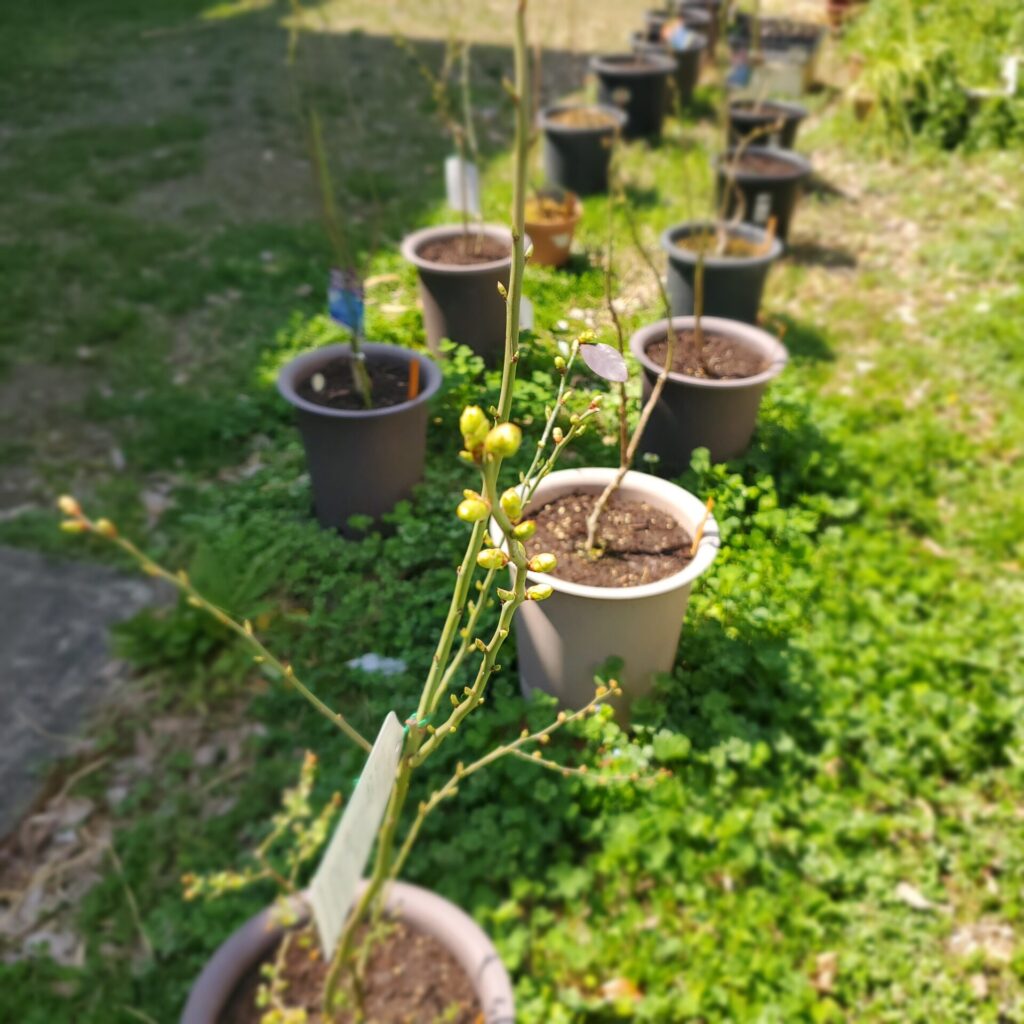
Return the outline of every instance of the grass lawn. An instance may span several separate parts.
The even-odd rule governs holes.
[[[792,362],[767,394],[751,451],[725,466],[697,458],[679,483],[715,500],[725,548],[691,600],[675,670],[637,713],[631,734],[594,719],[550,746],[552,758],[672,769],[652,790],[560,778],[515,760],[476,776],[432,816],[406,875],[466,907],[493,937],[514,976],[523,1022],[1011,1022],[1024,1020],[1024,193],[1019,151],[884,153],[843,105],[818,98],[797,147],[813,156],[817,182],[798,212],[789,254],[770,276],[763,320],[783,334]],[[369,735],[389,709],[404,715],[414,706],[467,530],[451,513],[469,476],[456,458],[458,410],[498,384],[463,352],[448,360],[423,487],[376,532],[355,543],[322,532],[312,523],[300,441],[272,383],[283,360],[338,333],[321,316],[328,250],[288,84],[286,11],[264,2],[9,0],[0,13],[0,301],[0,541],[98,561],[110,551],[57,532],[52,497],[68,490],[190,576],[216,602],[256,622],[268,644]],[[139,680],[94,727],[87,750],[59,768],[48,790],[87,808],[65,837],[76,865],[52,872],[63,852],[8,843],[0,869],[8,919],[0,982],[0,1019],[25,1024],[171,1024],[204,961],[229,932],[274,895],[267,887],[200,904],[182,901],[180,875],[230,867],[257,844],[308,747],[322,757],[321,797],[350,792],[360,758],[304,703],[253,675],[247,654],[187,605],[135,619],[117,637]],[[418,70],[392,41],[400,28],[434,67],[440,62],[450,4],[355,0],[310,16],[301,72],[318,97],[355,241],[369,266],[368,336],[422,347],[415,274],[396,254],[400,238],[418,225],[446,220],[441,163],[449,151]],[[527,427],[543,415],[555,342],[609,321],[602,308],[606,200],[590,200],[567,271],[527,270],[537,326],[523,361],[516,419]],[[627,194],[651,252],[663,227],[707,210],[714,126],[697,118],[671,121],[660,147],[627,146],[620,162]],[[508,3],[467,6],[488,220],[507,221],[509,204]],[[578,88],[587,49],[621,44],[648,4],[593,2],[536,6],[547,96]],[[425,793],[469,759],[551,716],[551,705],[521,700],[510,654],[484,710],[426,774]],[[620,219],[619,296],[628,330],[659,316],[658,294]],[[611,420],[574,449],[567,464],[614,464]],[[406,671],[384,680],[347,663],[370,651],[405,659]],[[62,955],[23,955],[23,942],[43,931],[60,936]],[[601,986],[627,978],[643,997],[615,1004]],[[43,908],[22,919],[26,892]]]

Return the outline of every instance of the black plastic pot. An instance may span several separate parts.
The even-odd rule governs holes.
[[[364,349],[371,370],[374,359],[385,356],[408,363],[419,362],[419,392],[414,399],[390,407],[361,410],[337,410],[312,403],[297,393],[300,386],[333,360],[351,354],[349,344],[332,344],[297,356],[280,369],[277,382],[279,393],[295,408],[297,422],[304,443],[316,517],[321,526],[349,533],[348,520],[356,514],[376,518],[392,509],[399,500],[406,498],[422,477],[425,458],[428,402],[441,385],[442,375],[437,366],[424,355],[396,346],[365,342]]]
[[[792,219],[804,184],[811,174],[811,165],[805,158],[791,151],[762,146],[748,146],[744,154],[773,158],[785,166],[785,170],[767,172],[739,169],[735,173],[735,187],[729,187],[725,210],[726,220],[739,211],[741,220],[763,227],[774,217],[776,221],[776,235],[783,243],[787,240]],[[720,156],[717,163],[717,182],[719,202],[726,187],[726,166],[734,155],[731,149],[724,158]]]
[[[632,37],[633,52],[642,55],[667,56],[675,62],[675,70],[673,76],[675,95],[666,90],[666,106],[671,111],[677,101],[686,106],[691,102],[694,89],[699,78],[701,58],[706,49],[707,43],[706,37],[697,32],[692,32],[687,46],[683,48],[675,48],[666,43],[658,43],[647,41],[641,33],[634,33]]]
[[[539,123],[544,135],[543,157],[546,177],[549,183],[583,196],[608,192],[608,171],[615,137],[626,123],[626,115],[619,107],[603,106],[584,107],[572,104],[555,104],[540,112]],[[606,116],[608,124],[589,127],[568,125],[554,120],[557,115],[573,109],[591,109]]]
[[[718,23],[716,13],[703,4],[689,3],[679,5],[678,14],[687,28],[702,34],[705,38],[707,52],[713,53],[717,44],[718,36]]]
[[[641,441],[641,450],[659,455],[659,474],[676,475],[688,468],[694,449],[706,447],[713,462],[721,462],[738,456],[746,450],[753,434],[762,396],[769,382],[783,370],[788,357],[785,347],[769,333],[751,325],[717,317],[703,317],[701,323],[706,330],[729,335],[735,342],[762,354],[767,362],[766,369],[752,377],[734,380],[704,379],[670,372],[660,399],[653,411]],[[631,337],[631,353],[642,365],[644,400],[648,397],[662,368],[646,354],[647,346],[666,337],[666,324],[663,320],[639,330]],[[673,328],[679,331],[693,329],[694,317],[672,317]]]
[[[760,132],[755,140],[756,144],[787,150],[793,148],[800,122],[807,116],[807,109],[798,104],[772,100],[760,104],[752,100],[739,100],[729,104],[729,144],[734,146],[753,132]],[[763,129],[770,129],[766,134]]]
[[[437,351],[442,338],[447,338],[458,344],[466,345],[491,364],[497,364],[503,356],[506,325],[506,304],[498,290],[498,283],[507,288],[511,269],[511,232],[503,226],[483,225],[471,229],[508,244],[510,256],[488,262],[464,265],[437,263],[423,258],[419,253],[428,243],[458,237],[464,230],[461,225],[444,225],[420,230],[406,237],[401,244],[402,256],[417,267],[427,340],[432,351]]]
[[[660,137],[665,110],[667,84],[669,76],[675,73],[676,65],[672,58],[656,54],[615,54],[593,57],[589,65],[598,78],[598,95],[601,103],[621,108],[626,114],[627,119],[622,131],[623,137],[629,139],[645,138],[655,140]]]
[[[662,39],[662,31],[665,25],[671,17],[670,12],[664,9],[649,9],[645,14],[645,36],[648,41],[657,42]]]
[[[764,250],[763,255],[741,256],[705,255],[703,278],[703,314],[755,324],[769,268],[782,252],[782,244],[775,238],[766,247],[767,233],[754,225],[736,224],[725,227],[729,238],[743,240]],[[698,254],[678,244],[680,240],[715,230],[713,222],[688,222],[668,228],[661,236],[661,245],[668,255],[668,289],[673,316],[688,316],[694,313],[694,286]]]

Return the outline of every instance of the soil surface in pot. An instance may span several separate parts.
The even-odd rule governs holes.
[[[703,345],[698,348],[695,332],[691,329],[677,331],[677,342],[672,365],[672,372],[695,378],[724,380],[739,379],[754,376],[767,368],[769,362],[759,353],[751,352],[749,348],[728,335],[703,329]],[[668,343],[666,338],[649,343],[645,350],[646,355],[658,366],[664,366]]]
[[[631,73],[636,72],[648,72],[654,70],[660,70],[653,62],[644,60],[639,58],[635,59],[625,58],[618,59],[612,58],[603,58],[607,68],[602,68],[600,72],[613,75],[619,72]]]
[[[751,258],[765,255],[767,251],[758,244],[743,238],[730,235],[726,236],[724,247],[720,247],[717,231],[706,231],[699,234],[695,233],[677,237],[673,240],[675,245],[682,249],[696,254],[702,252],[711,256],[727,256],[737,258]]]
[[[604,550],[600,558],[592,558],[583,550],[587,534],[587,518],[598,498],[597,494],[573,492],[547,503],[531,516],[538,526],[528,549],[533,553],[550,552],[556,556],[558,564],[553,576],[559,579],[590,586],[616,588],[639,586],[679,573],[691,560],[692,537],[673,517],[643,501],[625,498],[618,492],[611,497],[600,520],[597,540]]]
[[[560,224],[574,219],[576,210],[574,197],[570,195],[560,199],[550,196],[540,195],[527,199],[525,206],[525,218],[527,222],[537,224]]]
[[[599,110],[591,108],[573,108],[550,114],[547,119],[550,123],[563,126],[577,128],[615,128],[618,122],[614,118]]]
[[[342,356],[332,360],[296,387],[297,394],[305,400],[324,407],[341,410],[364,410],[366,406],[354,381],[350,357]],[[411,363],[397,358],[373,356],[367,358],[367,366],[371,379],[373,408],[386,408],[409,401],[409,379]]]
[[[754,100],[737,100],[730,105],[734,111],[744,114],[750,114],[760,116],[772,117],[784,120],[799,116],[796,112],[778,106],[770,102],[761,102]]]
[[[479,1024],[483,1019],[482,1010],[468,977],[446,948],[434,938],[395,922],[373,949],[366,969],[364,1006],[367,1019],[377,1024],[404,1024],[443,1020],[448,1024]],[[321,999],[327,969],[314,936],[307,930],[309,941],[305,946],[293,939],[287,953],[283,975],[287,982],[286,1005],[305,1008],[309,1013],[308,1024],[328,1024],[322,1013]],[[258,1024],[266,1011],[255,1006],[257,991],[262,979],[258,969],[261,964],[249,972],[240,985],[220,1020],[220,1024]],[[333,1018],[329,1024],[350,1024],[354,1019],[349,1012]],[[262,963],[272,963],[274,953]]]
[[[796,177],[802,174],[802,168],[785,160],[766,154],[746,152],[740,158],[737,169],[743,172],[771,177]]]
[[[510,244],[487,235],[471,233],[467,235],[461,234],[426,242],[416,252],[421,258],[430,262],[446,265],[471,265],[491,262],[507,258],[511,252]]]

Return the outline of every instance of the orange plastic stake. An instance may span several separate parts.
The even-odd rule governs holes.
[[[700,544],[706,524],[714,506],[714,497],[709,497],[706,504],[704,515],[696,531],[692,544],[690,553],[691,557],[695,556]]]
[[[419,384],[420,368],[419,361],[415,358],[411,361],[409,375],[407,396],[410,400],[416,397],[419,391]]]

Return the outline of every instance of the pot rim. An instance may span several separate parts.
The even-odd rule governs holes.
[[[652,41],[643,37],[642,31],[634,31],[630,39],[635,53],[646,54],[663,54],[671,59],[679,55],[687,54],[705,50],[708,44],[708,37],[706,33],[691,29],[690,36],[690,42],[685,47],[673,47],[669,41]]]
[[[733,390],[760,386],[777,377],[788,363],[788,351],[776,337],[754,325],[721,317],[701,316],[702,327],[748,342],[752,346],[769,352],[770,363],[766,369],[750,377],[723,380],[699,378],[675,372],[669,372],[668,380],[689,387],[711,390]],[[647,371],[657,376],[663,368],[646,354],[646,347],[651,342],[663,338],[667,333],[666,320],[662,319],[639,329],[630,338],[631,353]],[[672,325],[677,332],[693,328],[695,316],[673,316]]]
[[[806,118],[810,112],[806,107],[798,103],[775,99],[763,101],[765,105],[776,109],[782,112],[781,120],[787,122],[800,121]],[[772,120],[771,115],[763,112],[755,112],[740,105],[755,102],[748,99],[738,99],[730,102],[729,109],[730,117],[744,119],[759,119]]]
[[[442,371],[429,357],[415,350],[384,343],[364,342],[363,347],[366,354],[393,355],[410,363],[415,359],[420,364],[422,377],[420,393],[414,398],[395,405],[379,408],[346,410],[327,407],[309,401],[297,393],[298,383],[315,372],[317,367],[340,356],[352,354],[350,342],[330,344],[301,353],[288,361],[278,371],[277,388],[281,396],[293,407],[304,412],[330,419],[348,420],[377,418],[400,413],[427,401],[438,391],[442,381]]]
[[[448,238],[462,234],[465,228],[460,224],[446,224],[429,226],[411,233],[403,238],[400,249],[402,256],[418,268],[437,274],[447,274],[455,276],[476,274],[511,268],[512,257],[512,232],[503,225],[485,223],[473,226],[470,231],[509,244],[509,255],[500,259],[471,264],[444,264],[431,261],[420,256],[418,251],[426,242]]]
[[[673,261],[695,265],[699,255],[678,245],[675,239],[692,234],[700,230],[713,230],[718,226],[713,221],[685,221],[666,228],[660,238],[662,248]],[[774,237],[767,253],[756,256],[704,255],[704,266],[716,269],[726,269],[755,266],[772,263],[782,255],[783,247],[778,237]],[[763,242],[767,237],[767,232],[756,225],[745,223],[726,224],[726,232],[733,237],[739,236],[750,242]]]
[[[469,979],[482,1005],[486,1024],[515,1024],[514,996],[508,975],[490,938],[461,908],[430,890],[397,880],[390,883],[385,896],[385,908],[414,927],[440,941],[459,963]],[[273,907],[267,907],[231,934],[207,962],[191,990],[179,1024],[211,1024],[207,1014],[213,1005],[220,1014],[245,975],[279,940],[285,929],[273,924]],[[310,910],[306,900],[300,896],[291,898],[290,903],[302,920],[308,920]],[[367,884],[364,879],[358,887],[361,892]]]
[[[795,151],[769,146],[752,146],[745,147],[746,154],[770,156],[793,167],[793,173],[783,174],[751,172],[736,168],[735,181],[742,182],[802,180],[810,175],[813,169],[809,160]],[[731,158],[737,147],[731,145],[724,154],[719,154],[715,159],[715,164],[719,173],[725,173],[724,160]]]
[[[554,575],[527,570],[527,578],[532,584],[548,584],[558,593],[590,599],[612,601],[635,600],[659,596],[689,585],[708,569],[717,555],[720,545],[719,527],[713,515],[709,515],[695,556],[690,563],[678,572],[651,583],[628,587],[600,587],[564,580]],[[704,517],[706,506],[695,495],[670,481],[631,469],[622,480],[622,487],[658,494],[686,513],[688,522],[696,524]],[[553,471],[540,482],[532,503],[545,500],[544,490],[563,483],[568,490],[595,484],[597,494],[617,473],[617,469],[605,467],[585,467]],[[493,518],[489,526],[493,537],[504,536]]]
[[[583,205],[578,195],[570,190],[565,190],[567,196],[571,196],[573,201],[573,212],[571,216],[558,221],[530,220],[528,215],[525,220],[526,230],[528,234],[532,228],[547,232],[556,232],[574,228],[583,215]]]
[[[656,77],[674,72],[676,67],[675,61],[671,57],[653,53],[642,54],[617,52],[591,56],[589,64],[590,70],[597,74],[618,75],[625,78]],[[622,67],[615,61],[632,62],[634,67]],[[637,57],[641,58],[640,63],[649,65],[645,67],[636,67]]]
[[[558,133],[573,134],[611,134],[622,129],[628,119],[626,113],[619,108],[607,104],[560,102],[544,107],[538,115],[538,123],[542,130]],[[562,124],[551,120],[552,115],[570,110],[590,110],[597,111],[609,117],[614,123],[600,126],[582,126]]]

